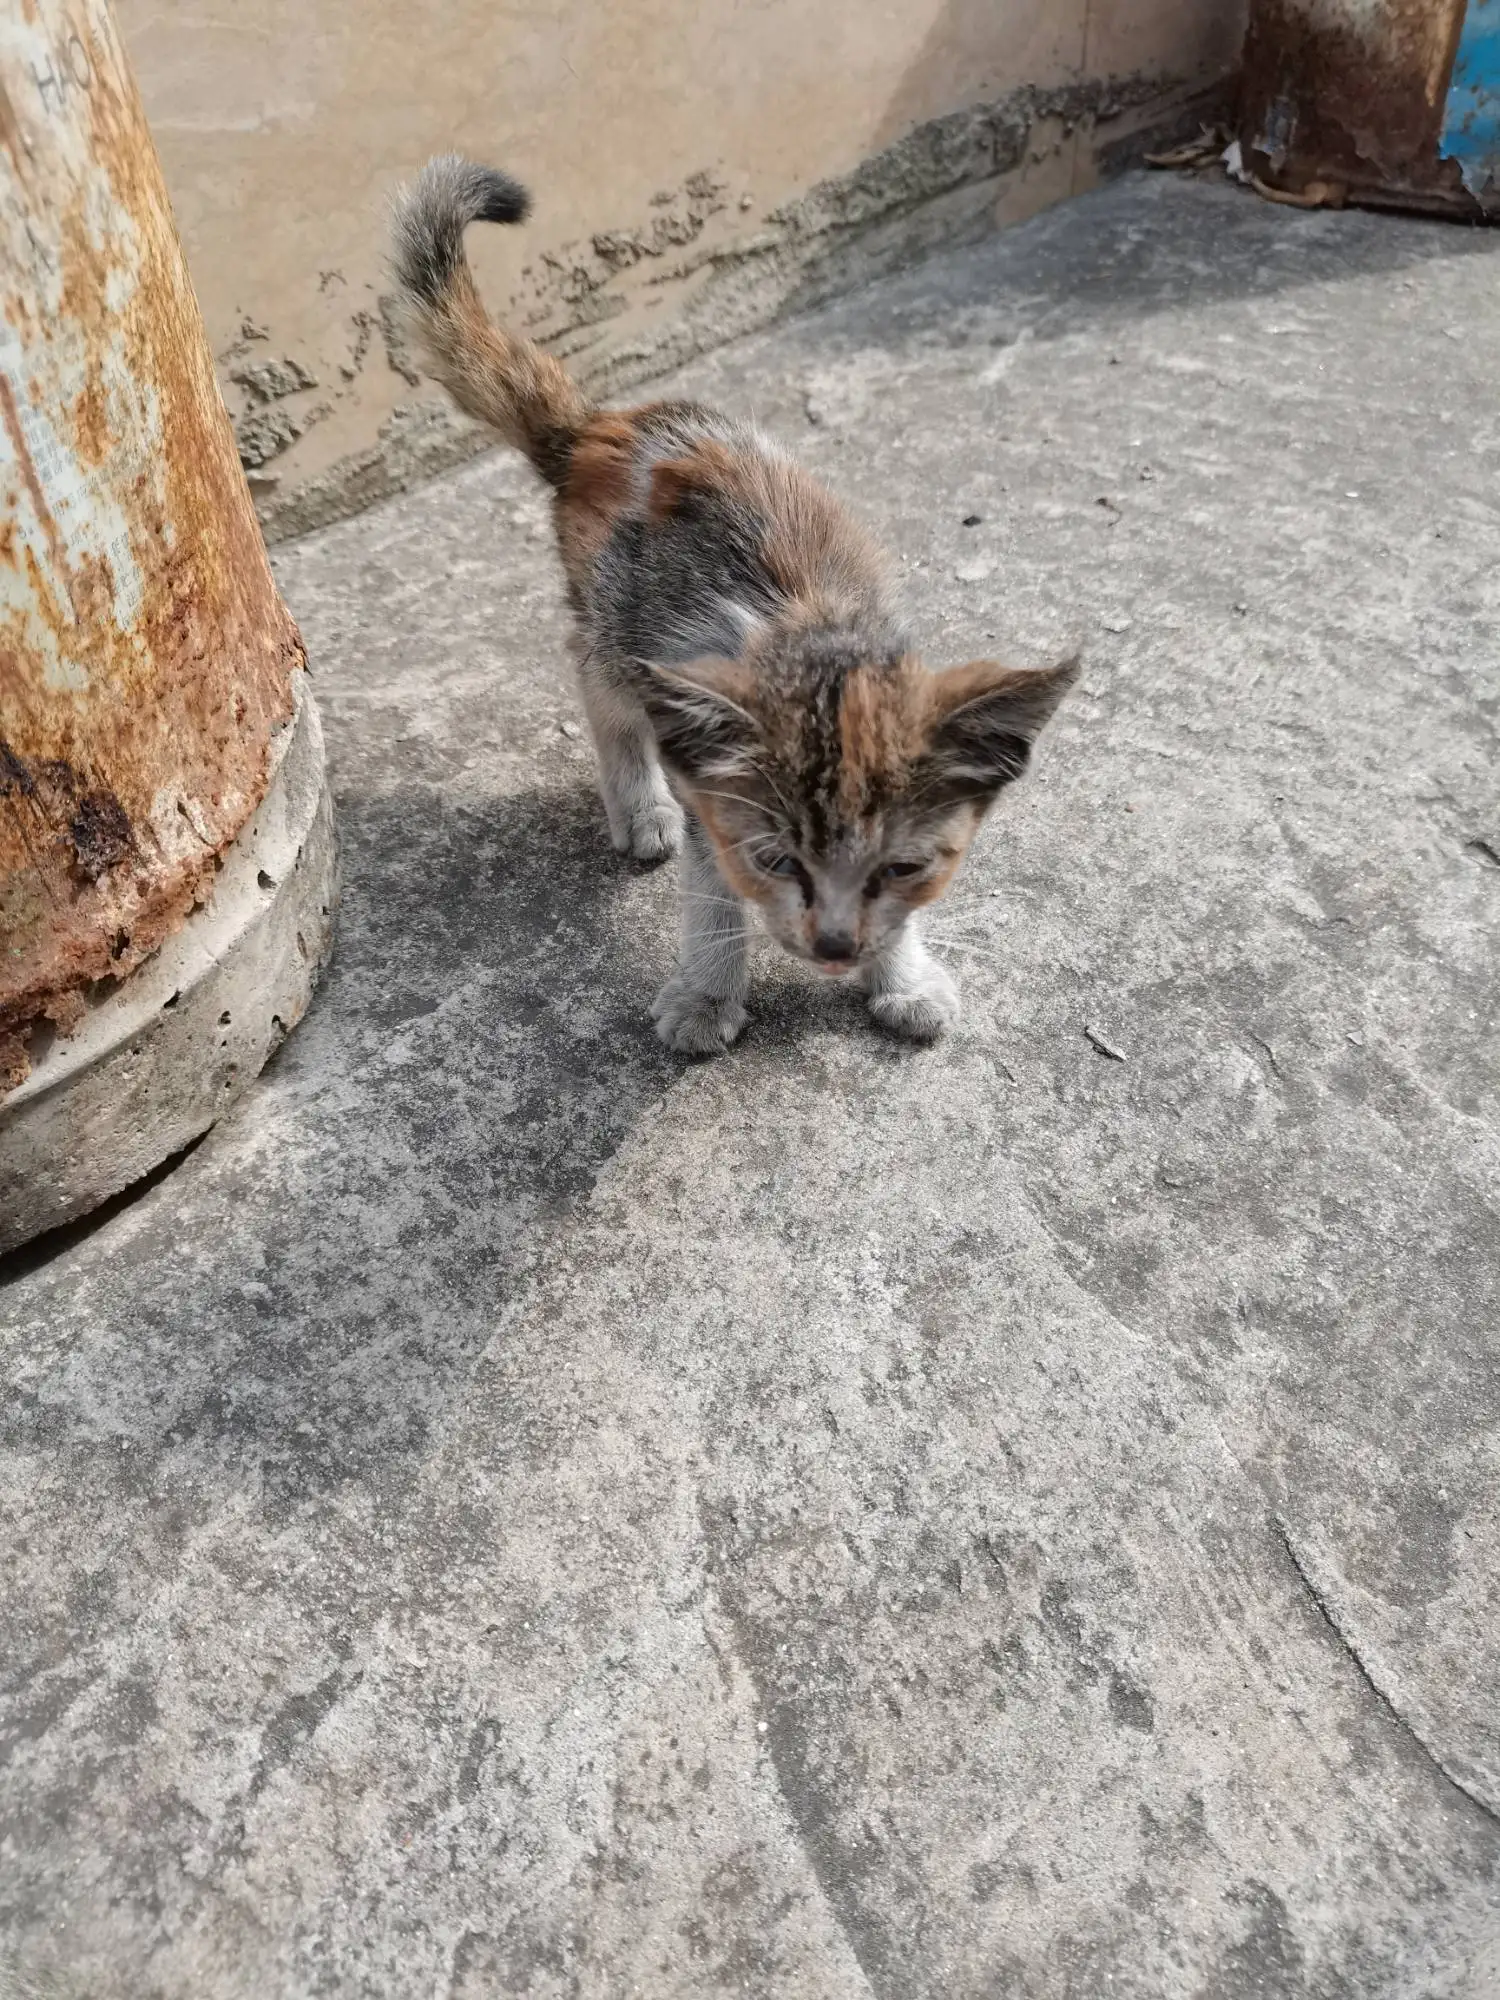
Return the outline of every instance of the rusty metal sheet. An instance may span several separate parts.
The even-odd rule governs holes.
[[[1468,12],[1495,7],[1491,0],[1400,0],[1252,0],[1242,79],[1239,136],[1244,164],[1268,187],[1296,194],[1323,184],[1336,199],[1477,217],[1493,206],[1453,152],[1450,86]]]
[[[207,894],[219,856],[251,815],[265,790],[272,731],[292,714],[291,676],[303,658],[296,630],[277,597],[219,393],[150,134],[105,0],[13,0],[0,11],[0,1089],[24,1071],[23,1038],[42,1016],[66,1030],[90,981],[126,975]]]

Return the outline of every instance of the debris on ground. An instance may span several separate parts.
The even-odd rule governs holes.
[[[1085,1023],[1083,1031],[1086,1038],[1099,1053],[1110,1060],[1124,1063],[1127,1059],[1126,1053],[1113,1044],[1100,1031],[1090,1024]]]
[[[1322,207],[1341,208],[1347,204],[1348,189],[1341,181],[1315,179],[1299,190],[1279,189],[1245,166],[1241,142],[1219,125],[1203,124],[1198,137],[1166,150],[1145,156],[1145,164],[1156,169],[1204,175],[1219,167],[1227,177],[1252,189],[1264,199],[1280,205],[1309,209]]]

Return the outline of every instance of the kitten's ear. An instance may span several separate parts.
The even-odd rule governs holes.
[[[750,706],[754,682],[740,662],[711,657],[673,668],[652,668],[641,692],[665,764],[691,782],[743,773],[749,762],[748,753],[759,732]]]
[[[932,716],[923,761],[926,787],[952,798],[988,803],[1004,786],[1020,776],[1028,764],[1032,744],[1078,676],[1080,663],[1075,656],[1048,668],[1029,670],[1010,668],[993,661],[979,661],[932,676]]]

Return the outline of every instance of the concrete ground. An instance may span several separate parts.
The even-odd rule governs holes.
[[[173,1171],[91,1231],[25,1252],[6,1269],[0,1920],[20,1964],[91,2000],[763,1995],[788,2000],[1185,1996],[1216,2000],[1500,1995],[1500,1511],[1497,629],[1500,625],[1500,240],[1446,225],[1278,209],[1231,188],[1138,177],[708,360],[690,383],[779,431],[887,536],[932,657],[1086,649],[1084,684],[933,926],[967,994],[962,1029],[927,1054],[883,1041],[850,999],[764,957],[750,1032],[724,1061],[687,1068],[653,1041],[646,1007],[671,958],[672,883],[611,858],[563,663],[562,597],[537,495],[499,458],[280,553],[281,579],[308,637],[341,805],[347,887],[333,971],[261,1086]]]

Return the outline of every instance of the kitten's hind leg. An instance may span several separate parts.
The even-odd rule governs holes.
[[[960,1006],[958,990],[948,973],[930,956],[914,919],[908,922],[873,963],[866,976],[869,1012],[880,1025],[911,1040],[932,1041],[959,1020]]]
[[[597,651],[581,643],[577,647],[578,677],[598,763],[600,789],[615,850],[640,862],[657,863],[679,852],[682,839],[682,812],[670,790],[658,758],[650,723],[620,670]]]
[[[677,970],[658,994],[651,1010],[659,1037],[681,1055],[720,1054],[738,1036],[748,1017],[744,1003],[748,990],[748,922],[744,905],[723,882],[707,837],[695,820],[688,820],[682,853],[682,927]]]

